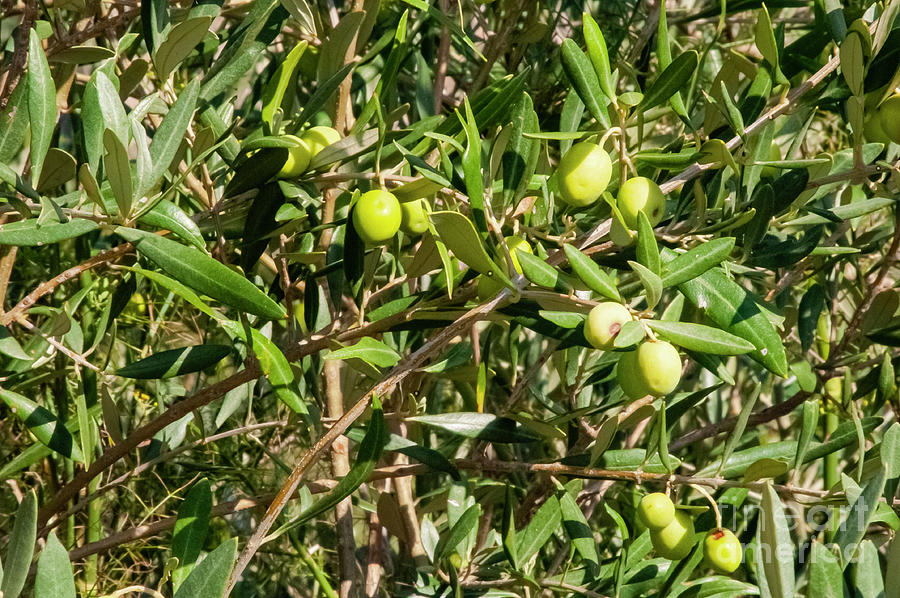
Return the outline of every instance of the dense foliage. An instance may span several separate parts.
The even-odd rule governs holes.
[[[99,596],[612,596],[900,598],[900,410],[895,371],[899,364],[900,28],[898,0],[731,2],[359,0],[0,1],[0,36],[0,594],[5,598]]]

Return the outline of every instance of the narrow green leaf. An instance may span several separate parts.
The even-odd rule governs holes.
[[[31,135],[30,159],[32,170],[32,181],[39,181],[45,157],[49,149],[57,118],[56,90],[41,42],[36,30],[32,29],[29,33],[28,72],[27,77],[28,113]]]
[[[537,117],[533,108],[533,101],[527,93],[523,93],[521,99],[514,107],[511,119],[510,134],[501,159],[503,174],[503,205],[507,207],[512,205],[519,200],[534,172],[537,160],[532,160],[532,155],[537,155],[534,151],[534,146],[538,146],[538,153],[540,144],[523,134],[528,133],[532,134],[538,132]]]
[[[0,389],[0,396],[12,411],[26,426],[29,430],[40,442],[61,455],[79,463],[83,463],[84,459],[79,448],[67,428],[59,422],[56,416],[50,411],[27,398],[10,390]]]
[[[308,409],[294,388],[294,374],[289,362],[277,345],[255,328],[251,328],[250,331],[253,342],[252,347],[255,355],[259,361],[261,369],[280,400],[297,414],[308,414]]]
[[[642,211],[638,211],[638,238],[636,252],[639,263],[657,275],[661,275],[661,265],[659,251],[656,240],[655,233],[647,215]]]
[[[201,552],[208,532],[213,499],[209,480],[203,477],[191,487],[179,508],[172,539],[172,556],[178,559],[178,564],[172,571],[173,588],[176,592],[192,571]]]
[[[205,598],[223,598],[228,580],[237,556],[237,538],[231,538],[221,544],[196,565],[174,594],[174,598],[193,598],[201,596]]]
[[[45,546],[38,560],[34,585],[34,598],[76,598],[76,592],[73,569],[67,551],[57,537],[55,530],[50,532]]]
[[[276,111],[281,105],[294,71],[300,59],[307,48],[308,44],[307,40],[300,40],[279,65],[272,77],[268,82],[262,93],[262,105],[261,114],[263,122],[268,125],[270,133],[277,134],[273,129],[274,118]]]
[[[514,570],[519,570],[519,564],[517,550],[515,520],[515,505],[516,507],[515,493],[511,484],[507,484],[505,490],[505,495],[502,525],[502,544],[504,553]]]
[[[556,289],[562,292],[568,292],[572,288],[569,282],[563,276],[560,271],[548,264],[539,257],[527,252],[521,251],[517,254],[522,270],[523,275],[530,281],[539,286],[550,289]]]
[[[184,87],[160,124],[153,137],[149,150],[152,161],[152,167],[151,174],[145,182],[144,186],[138,190],[138,195],[142,196],[159,183],[168,171],[172,162],[184,140],[185,133],[193,117],[199,95],[200,87],[199,81],[194,79]]]
[[[874,516],[886,481],[886,473],[883,468],[879,468],[875,475],[868,480],[859,496],[851,503],[846,516],[834,537],[834,543],[839,547],[842,557],[843,569],[851,562],[860,543],[866,534],[870,522]]]
[[[593,533],[581,509],[575,501],[574,497],[567,491],[562,491],[559,498],[562,526],[569,538],[576,552],[581,555],[584,562],[588,564],[588,568],[596,571],[599,567],[600,562]]]
[[[64,223],[50,223],[39,226],[37,219],[23,220],[0,225],[0,245],[31,246],[41,246],[53,244],[68,239],[77,237],[97,229],[99,225],[91,220],[76,218]]]
[[[442,538],[437,547],[435,553],[435,559],[439,560],[452,554],[457,548],[470,534],[478,525],[481,513],[480,505],[476,504],[465,510],[461,517],[455,522],[446,535]]]
[[[583,32],[589,57],[597,76],[600,87],[609,100],[615,102],[616,98],[616,84],[613,80],[610,64],[608,51],[605,39],[599,26],[589,13],[583,12]]]
[[[56,53],[48,58],[49,62],[68,64],[75,64],[79,65],[96,63],[109,58],[113,58],[116,55],[114,51],[101,46],[73,46],[65,48],[61,51]]]
[[[325,360],[335,360],[360,359],[376,367],[392,367],[400,361],[401,357],[395,350],[382,342],[370,337],[364,337],[354,345],[341,348],[331,352],[325,356]]]
[[[819,402],[816,400],[808,400],[803,403],[800,433],[797,444],[797,449],[791,470],[797,470],[804,461],[806,453],[817,429],[819,414]]]
[[[590,60],[572,39],[565,39],[561,46],[561,54],[563,69],[576,92],[595,120],[605,128],[610,127],[610,120],[605,107],[607,102],[602,99],[604,95],[601,89],[599,80]]]
[[[185,246],[173,240],[134,229],[119,227],[115,231],[126,239],[135,243],[139,253],[145,256],[165,272],[177,280],[231,307],[268,319],[280,319],[285,316],[282,308],[243,276],[199,250]]]
[[[336,27],[332,29],[324,43],[320,47],[317,74],[318,85],[320,86],[331,78],[342,69],[347,51],[350,46],[354,41],[358,31],[365,17],[365,11],[354,11],[346,14],[341,18]]]
[[[884,598],[900,598],[900,536],[895,535],[888,549],[887,554],[885,581],[885,594]]]
[[[462,157],[463,171],[467,193],[471,208],[471,213],[477,230],[483,235],[487,235],[488,229],[484,206],[484,186],[481,163],[482,156],[481,141],[477,124],[469,100],[464,98],[465,119],[457,111],[457,116],[463,124],[466,140],[466,148]]]
[[[28,106],[27,78],[18,84],[13,91],[6,106],[0,113],[0,123],[5,123],[0,129],[0,163],[4,164],[11,163],[24,142],[29,123]]]
[[[196,372],[208,368],[222,360],[233,350],[228,345],[203,344],[158,352],[140,360],[129,364],[115,371],[116,375],[128,378],[139,379],[164,379]]]
[[[680,284],[679,289],[689,301],[699,308],[721,329],[741,337],[753,343],[757,350],[750,354],[753,358],[775,374],[782,376],[787,375],[787,361],[784,347],[780,336],[771,322],[759,306],[758,298],[726,276],[720,269],[714,268],[695,278]]]
[[[5,571],[0,588],[0,593],[5,598],[18,598],[25,584],[34,552],[37,530],[37,499],[34,488],[26,493],[16,512],[6,551]]]
[[[210,31],[210,26],[213,20],[211,16],[201,16],[190,18],[180,23],[171,29],[157,49],[153,57],[159,80],[164,82],[168,79],[171,72],[185,59]]]
[[[446,211],[430,212],[429,217],[443,243],[453,252],[456,257],[470,267],[479,272],[501,280],[506,279],[502,269],[497,266],[489,256],[475,227],[470,220],[458,212]]]
[[[750,352],[755,349],[754,345],[745,339],[714,327],[699,324],[684,322],[672,322],[652,320],[643,320],[649,327],[669,341],[686,349],[716,355],[737,355]]]
[[[556,495],[551,495],[541,506],[530,520],[527,526],[517,535],[516,550],[519,565],[524,566],[533,558],[559,528],[562,518],[560,501]]]
[[[770,595],[774,597],[784,597],[793,596],[795,592],[794,559],[794,548],[783,504],[771,484],[767,483],[763,491],[757,535],[761,552],[766,557],[761,559]]]
[[[539,438],[529,430],[511,419],[498,417],[494,414],[470,412],[460,412],[456,413],[448,413],[407,417],[406,421],[412,421],[439,428],[451,433],[468,438],[475,438],[493,442],[514,443],[535,441]]]
[[[824,545],[818,542],[813,542],[811,546],[808,590],[806,594],[807,598],[843,598],[847,595],[841,568],[835,555]]]
[[[646,111],[667,101],[678,91],[685,88],[698,66],[699,56],[696,51],[690,50],[680,55],[661,73],[650,87],[644,93],[644,97],[638,109]]]
[[[563,248],[575,274],[593,291],[603,296],[621,302],[621,297],[613,279],[595,262],[586,255],[570,244],[565,244]]]
[[[629,260],[628,263],[638,276],[645,290],[648,308],[651,309],[656,306],[662,296],[663,286],[661,278],[656,273],[637,262]]]
[[[118,212],[121,217],[126,219],[130,216],[134,193],[131,168],[126,147],[113,130],[107,128],[103,135],[103,143],[105,150],[103,161],[106,175],[111,187],[118,207]]]

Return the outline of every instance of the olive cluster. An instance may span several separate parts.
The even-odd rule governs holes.
[[[354,205],[352,218],[354,227],[361,238],[368,244],[381,244],[392,238],[400,229],[412,236],[423,234],[428,228],[425,200],[419,199],[402,203],[391,193],[382,189],[375,189],[362,194]],[[299,137],[294,135],[287,135],[283,137],[294,144],[288,148],[288,156],[278,175],[279,178],[298,178],[306,172],[313,158],[325,148],[340,141],[340,134],[334,129],[327,126],[315,126],[302,133]]]
[[[678,350],[671,344],[660,340],[648,339],[639,343],[637,348],[623,353],[618,362],[616,375],[617,381],[626,395],[633,400],[650,395],[655,396],[665,396],[674,391],[681,379],[682,363]],[[612,350],[617,336],[626,323],[635,320],[630,311],[621,304],[613,302],[604,302],[595,306],[589,314],[584,327],[584,334],[587,341],[597,349]]]
[[[657,554],[669,560],[682,560],[690,554],[695,543],[695,532],[693,520],[686,511],[677,509],[671,499],[665,494],[657,492],[643,496],[638,508],[638,518],[650,531],[651,542]],[[739,566],[743,557],[743,549],[737,537],[728,529],[718,527],[707,533],[703,543],[704,557],[707,566],[718,572],[726,574],[734,572]]]

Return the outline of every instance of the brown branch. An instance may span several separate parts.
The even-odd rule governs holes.
[[[457,459],[453,464],[460,469],[485,473],[507,474],[512,473],[540,474],[627,482],[642,484],[648,482],[664,484],[705,486],[711,488],[745,488],[757,491],[763,490],[770,481],[747,481],[642,472],[610,470],[596,468],[568,466],[558,463],[536,463]],[[120,531],[99,541],[76,548],[69,552],[70,560],[76,560],[111,549],[118,545],[155,535],[174,527],[176,517],[169,517],[151,523]],[[398,480],[427,473],[434,473],[433,469],[423,464],[391,466],[375,469],[367,482],[388,479]],[[257,497],[243,498],[218,504],[212,508],[211,515],[217,517],[264,505],[275,497],[271,493]],[[830,495],[839,498],[828,491],[796,486],[789,484],[772,484],[773,489],[780,494],[791,497],[803,496],[819,499]],[[317,480],[306,484],[306,488],[314,494],[327,492],[338,484],[333,480]],[[895,499],[890,503],[893,508],[900,507],[900,499]],[[296,500],[299,496],[293,495],[287,500]]]
[[[0,317],[0,322],[4,327],[12,322],[24,318],[26,311],[40,299],[53,291],[60,285],[74,279],[87,270],[115,261],[134,249],[134,245],[130,243],[125,243],[94,256],[82,263],[66,270],[55,277],[40,284],[14,307]]]
[[[239,557],[234,569],[226,591],[226,596],[232,590],[252,558],[264,541],[269,530],[298,487],[304,474],[348,427],[367,410],[373,397],[388,397],[398,383],[410,373],[425,363],[427,359],[440,350],[451,340],[467,328],[472,321],[483,318],[509,297],[510,293],[508,289],[504,289],[492,300],[474,308],[438,333],[418,350],[398,365],[362,397],[308,450],[301,457],[278,493]],[[520,279],[520,284],[524,286],[524,279]]]
[[[38,12],[37,1],[30,0],[26,2],[22,20],[19,30],[11,63],[6,70],[2,89],[0,89],[0,112],[5,109],[13,92],[25,70],[27,59],[30,32],[36,19]]]
[[[62,487],[39,512],[39,527],[45,526],[52,515],[58,512],[85,487],[91,480],[131,452],[142,442],[150,438],[168,425],[225,394],[229,391],[263,375],[257,363],[248,363],[246,368],[217,383],[203,389],[191,396],[171,405],[164,413],[133,432],[121,442],[108,448],[88,469],[79,471],[68,484]],[[331,326],[301,341],[283,352],[290,363],[327,348],[333,340],[346,342],[388,330],[393,326],[410,318],[416,310],[408,310],[367,325],[342,332],[333,338],[326,336],[333,332]]]
[[[733,429],[738,419],[735,415],[708,426],[692,431],[669,443],[669,452],[674,452],[688,445]],[[809,392],[801,391],[787,400],[759,411],[750,415],[748,425],[753,426],[768,422],[790,413],[806,400],[810,396]]]

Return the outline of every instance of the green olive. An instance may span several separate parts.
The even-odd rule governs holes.
[[[393,194],[384,190],[372,190],[360,196],[353,208],[353,225],[360,237],[369,244],[380,244],[391,238],[396,234],[400,227],[402,217],[400,203]]]
[[[618,361],[616,369],[616,380],[627,397],[633,400],[642,398],[650,394],[650,392],[639,371],[637,361],[637,350],[632,350],[622,354]]]
[[[583,207],[594,203],[606,189],[612,174],[612,163],[608,154],[601,146],[588,142],[582,142],[572,146],[561,159],[556,172],[557,183],[562,201],[572,206]]]
[[[584,335],[590,344],[599,349],[609,350],[613,348],[615,340],[623,325],[633,319],[628,309],[620,303],[610,302],[603,302],[592,308],[585,323],[584,330]]]
[[[307,170],[311,157],[311,153],[309,147],[305,141],[293,135],[288,135],[284,137],[295,144],[288,148],[288,156],[284,164],[278,174],[278,178],[295,178],[300,176]]]
[[[674,520],[676,511],[673,503],[669,497],[663,493],[657,492],[646,495],[642,499],[638,508],[638,516],[643,524],[648,528],[652,530],[661,530],[667,527]]]
[[[661,221],[665,214],[666,204],[665,196],[658,185],[653,181],[645,177],[634,177],[626,181],[620,186],[617,198],[617,204],[627,226],[632,229],[637,229],[639,212],[644,212],[647,216],[651,226],[655,226]]]
[[[425,209],[425,202],[421,199],[401,203],[401,224],[400,229],[409,236],[417,236],[422,234],[429,229],[429,225],[428,218]]]
[[[885,132],[881,122],[882,114],[876,110],[871,113],[865,120],[863,133],[866,141],[872,143],[881,143],[886,146],[892,141]]]
[[[636,350],[636,358],[639,377],[646,387],[649,393],[655,396],[663,396],[669,394],[677,387],[681,377],[682,364],[680,356],[676,348],[668,342],[662,341],[643,341]]]
[[[900,94],[895,94],[883,102],[878,109],[881,125],[886,137],[895,143],[900,143]]]
[[[650,530],[651,542],[657,554],[662,557],[671,560],[679,560],[688,556],[693,548],[695,531],[692,518],[684,511],[676,510],[673,520],[669,525],[660,530]]]
[[[704,540],[704,555],[707,566],[721,573],[728,574],[733,572],[740,566],[743,556],[743,551],[740,541],[729,529],[719,528],[709,532]]]
[[[303,133],[301,137],[308,147],[310,152],[310,159],[313,158],[326,147],[335,143],[341,139],[340,134],[333,128],[326,126],[314,126]]]

